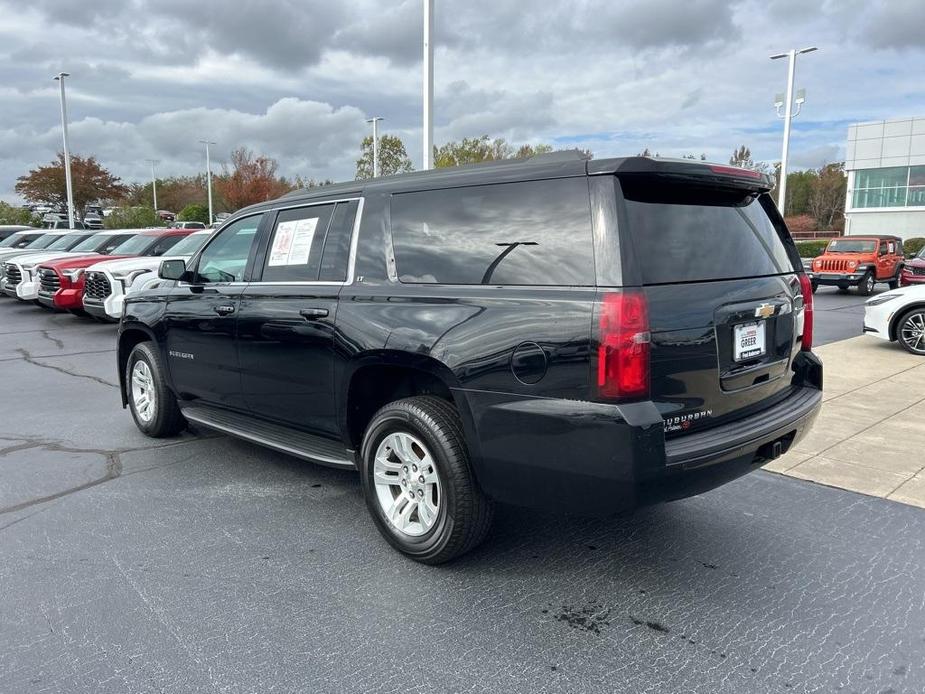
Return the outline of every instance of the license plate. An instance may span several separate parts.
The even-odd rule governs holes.
[[[735,325],[734,330],[734,361],[743,361],[764,355],[766,351],[766,323],[762,321]]]

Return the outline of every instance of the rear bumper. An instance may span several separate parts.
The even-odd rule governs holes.
[[[686,497],[712,489],[760,467],[790,449],[808,432],[822,405],[822,364],[814,354],[801,352],[791,395],[776,405],[757,414],[695,434],[665,440],[663,417],[651,401],[619,405],[552,399],[515,399],[501,394],[478,391],[457,391],[457,401],[465,399],[474,432],[467,436],[477,478],[487,494],[502,502],[591,515],[608,515],[652,503]]]

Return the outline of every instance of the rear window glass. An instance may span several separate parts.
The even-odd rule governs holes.
[[[593,285],[595,281],[588,184],[584,177],[459,188],[394,195],[391,205],[391,225],[397,270],[400,281],[408,283],[579,286]]]
[[[635,251],[635,258],[644,284],[657,284],[730,279],[788,273],[794,271],[785,246],[760,199],[738,192],[656,182],[649,177],[621,179],[625,200],[628,229]]]

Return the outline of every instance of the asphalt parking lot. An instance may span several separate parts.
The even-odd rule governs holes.
[[[0,303],[0,560],[0,692],[318,691],[370,692],[922,692],[925,688],[925,514],[919,509],[760,471],[704,496],[601,522],[502,507],[493,534],[481,548],[449,566],[424,568],[388,548],[368,519],[355,475],[316,466],[214,434],[159,442],[143,437],[120,407],[114,370],[114,328],[2,299]],[[816,296],[820,341],[858,335],[861,299],[822,288]]]
[[[820,287],[814,296],[814,309],[816,313],[816,320],[814,332],[814,344],[822,344],[855,337],[861,333],[864,311],[864,303],[867,298],[857,294],[856,290],[851,289],[846,293],[841,293],[835,287]],[[881,283],[875,287],[874,295],[888,291],[887,285]]]

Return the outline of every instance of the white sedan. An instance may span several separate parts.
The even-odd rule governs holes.
[[[902,347],[912,354],[925,356],[925,285],[914,285],[886,292],[866,301],[865,306],[864,333],[886,340],[898,341]]]

